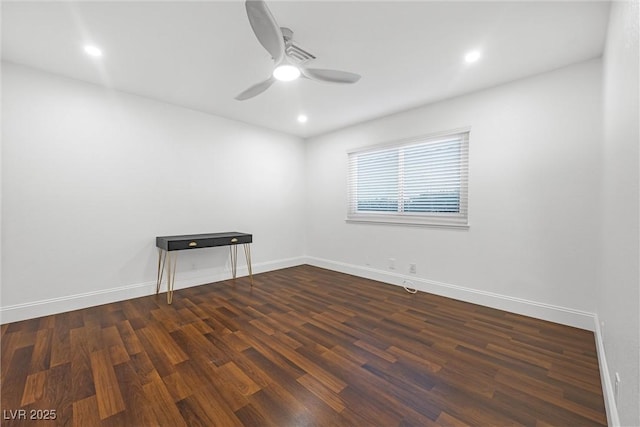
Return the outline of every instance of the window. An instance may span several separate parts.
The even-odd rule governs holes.
[[[469,130],[448,133],[417,138],[376,147],[357,150],[348,153],[349,169],[349,201],[347,221],[356,221],[463,227],[468,225],[467,205],[468,191],[468,146]]]

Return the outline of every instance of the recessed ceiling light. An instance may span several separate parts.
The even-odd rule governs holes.
[[[302,114],[299,114],[297,118],[298,122],[302,123],[306,123],[308,121],[308,117],[306,115]]]
[[[97,47],[93,45],[85,45],[84,47],[84,51],[89,55],[95,57],[101,57],[102,55],[102,50]]]
[[[300,70],[296,67],[292,65],[284,64],[286,65],[281,65],[276,68],[273,72],[273,76],[278,80],[283,81],[291,81],[296,79],[301,75]]]
[[[475,50],[467,53],[464,58],[466,63],[473,63],[479,60],[481,56],[481,52],[477,50]]]

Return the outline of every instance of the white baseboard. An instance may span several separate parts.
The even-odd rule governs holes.
[[[403,286],[403,281],[408,280],[414,283],[411,287],[421,291],[519,314],[583,329],[594,331],[594,313],[503,295],[435,281],[381,270],[308,256],[305,259],[307,264],[399,286]]]
[[[600,372],[603,394],[607,417],[607,424],[611,427],[621,426],[615,398],[615,394],[606,358],[604,342],[598,316],[596,314],[594,318],[594,332]]]
[[[155,294],[156,284],[155,279],[151,281],[73,295],[34,301],[8,306],[0,307],[0,324],[8,323],[50,315],[139,297]],[[209,269],[192,272],[179,272],[175,279],[174,290],[231,279],[231,272]],[[300,265],[305,262],[304,257],[298,257],[253,264],[252,269],[254,274]],[[238,265],[237,277],[248,276],[248,270],[246,266]],[[163,281],[162,292],[166,292],[166,277]]]
[[[260,263],[253,266],[253,273],[259,273],[304,264],[308,264],[399,286],[403,285],[404,280],[412,281],[414,288],[422,291],[511,312],[593,331],[596,324],[593,313],[527,300],[430,280],[381,270],[313,257],[306,256]],[[90,292],[0,307],[0,324],[33,318],[129,299],[155,294],[156,282],[151,281]],[[210,269],[191,272],[180,272],[176,277],[175,290],[215,282],[231,278],[231,272]],[[246,266],[238,266],[238,277],[246,276],[248,272]]]

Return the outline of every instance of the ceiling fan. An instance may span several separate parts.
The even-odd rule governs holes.
[[[285,81],[293,80],[301,76],[308,79],[336,83],[355,83],[362,77],[357,74],[344,71],[310,68],[303,65],[316,57],[297,46],[293,41],[293,31],[288,28],[280,28],[263,0],[246,0],[245,5],[250,24],[258,40],[273,58],[275,65],[272,75],[267,79],[250,87],[234,98],[238,100],[245,100],[256,96],[263,92],[278,80]]]

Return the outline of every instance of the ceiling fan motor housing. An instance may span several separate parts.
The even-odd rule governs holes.
[[[281,29],[285,44],[285,50],[286,54],[289,58],[294,60],[298,65],[303,64],[307,62],[316,58],[313,54],[310,53],[303,49],[294,42],[293,37],[293,32],[290,28],[282,27],[279,29]]]

